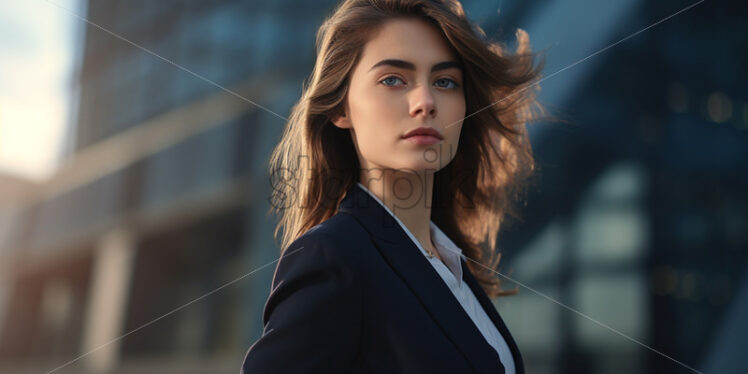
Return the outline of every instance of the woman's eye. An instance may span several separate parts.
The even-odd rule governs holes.
[[[459,86],[454,80],[446,78],[442,78],[436,81],[438,86],[442,88],[455,88]],[[446,82],[446,86],[444,85],[440,85],[439,83],[445,84]],[[450,82],[453,85],[449,86]]]
[[[393,84],[397,81],[403,82],[402,81],[400,78],[392,76],[390,76],[380,81],[380,83],[384,83],[386,86],[390,86],[395,85]],[[390,83],[387,83],[388,82]]]

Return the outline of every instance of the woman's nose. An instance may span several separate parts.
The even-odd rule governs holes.
[[[411,117],[425,116],[426,117],[435,117],[437,113],[434,96],[431,91],[430,87],[421,85],[414,90],[412,98],[413,101],[410,112]]]

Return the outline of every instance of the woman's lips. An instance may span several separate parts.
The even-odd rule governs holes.
[[[417,145],[432,145],[441,142],[441,141],[442,140],[435,136],[429,135],[414,135],[403,139],[409,141]]]

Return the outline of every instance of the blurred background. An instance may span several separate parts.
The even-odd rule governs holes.
[[[276,219],[268,214],[270,187],[266,164],[287,116],[313,66],[315,32],[336,1],[262,1],[32,0],[0,3],[0,373],[236,373],[248,348],[262,333],[261,315],[279,252],[272,235]],[[540,168],[519,220],[499,235],[504,273],[525,285],[516,296],[498,299],[497,306],[521,349],[529,373],[693,373],[745,373],[748,336],[748,104],[745,69],[748,64],[746,3],[706,1],[685,10],[695,1],[464,1],[465,11],[493,37],[512,46],[516,27],[528,31],[534,50],[545,52],[546,66],[540,101],[563,122],[531,124],[529,133]]]

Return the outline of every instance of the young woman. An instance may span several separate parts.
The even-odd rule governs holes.
[[[487,40],[481,28],[469,22],[459,2],[451,0],[344,0],[317,32],[317,63],[270,162],[274,186],[273,204],[279,213],[283,247],[263,314],[264,334],[250,347],[243,364],[243,373],[524,373],[520,351],[489,298],[517,292],[502,290],[497,268],[500,256],[495,244],[498,228],[534,167],[525,130],[540,70],[529,50],[527,34],[518,30],[518,52],[510,56],[496,43]]]

